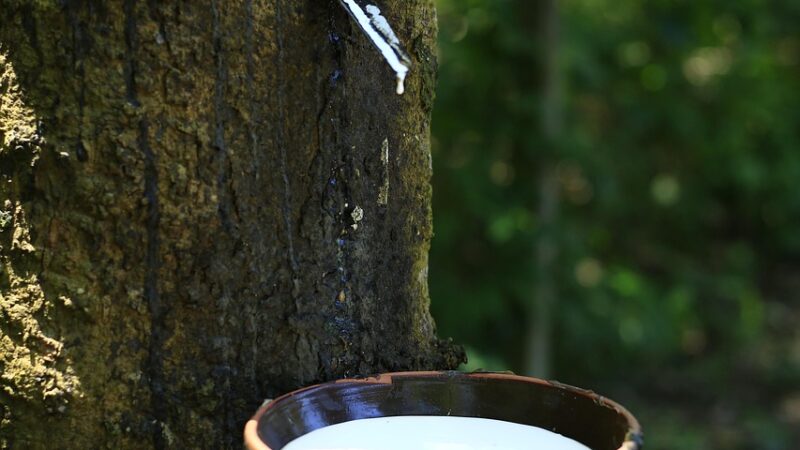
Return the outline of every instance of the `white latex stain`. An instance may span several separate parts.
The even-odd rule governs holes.
[[[571,439],[541,428],[496,420],[475,418],[448,416],[396,416],[357,420],[338,424],[319,429],[295,439],[285,446],[282,450],[590,450],[589,448]]]
[[[383,35],[393,49],[398,55],[400,59],[408,59],[404,52],[400,46],[400,42],[386,19],[380,14],[381,12],[379,8],[373,5],[366,5],[366,12],[370,17],[370,21],[375,28],[377,30]]]
[[[355,230],[358,229],[358,223],[362,220],[364,216],[364,212],[362,208],[356,205],[351,213],[351,219],[352,217],[354,223],[350,226]]]
[[[400,59],[407,59],[400,48],[400,43],[395,34],[384,17],[380,15],[380,9],[372,5],[368,5],[366,8],[371,17],[366,14],[354,0],[342,0],[362,29],[381,52],[384,58],[395,72],[397,80],[397,87],[396,91],[398,95],[404,94],[404,82],[410,67]]]

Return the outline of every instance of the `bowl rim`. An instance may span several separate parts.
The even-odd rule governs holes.
[[[244,430],[244,440],[245,448],[252,450],[278,450],[273,449],[263,442],[258,434],[258,422],[265,412],[279,403],[287,400],[302,392],[328,385],[347,383],[356,384],[360,383],[371,384],[391,384],[395,378],[410,377],[428,377],[432,378],[453,377],[505,380],[532,383],[548,387],[564,390],[577,395],[589,398],[594,402],[602,405],[613,410],[624,418],[628,425],[625,440],[617,450],[641,450],[643,441],[642,429],[637,419],[622,405],[592,391],[561,383],[554,380],[546,380],[532,377],[517,375],[510,372],[476,372],[442,371],[410,371],[406,372],[390,372],[362,378],[346,378],[307,386],[287,393],[273,400],[266,400],[246,424]]]

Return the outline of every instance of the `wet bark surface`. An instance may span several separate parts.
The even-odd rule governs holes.
[[[431,235],[429,123],[435,76],[435,13],[430,0],[386,1],[381,7],[414,61],[403,96],[395,95],[394,75],[335,0],[46,2],[0,0],[0,399],[0,445],[15,448],[67,447],[74,448],[238,448],[243,424],[263,399],[318,381],[396,370],[453,368],[464,357],[459,349],[438,339],[428,310],[427,255]]]

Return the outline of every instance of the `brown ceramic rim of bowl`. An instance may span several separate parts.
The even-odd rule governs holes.
[[[261,406],[245,426],[244,443],[248,450],[279,450],[293,439],[319,428],[347,421],[373,417],[404,415],[445,415],[451,412],[456,416],[488,418],[542,427],[579,441],[593,450],[641,450],[643,441],[641,427],[633,415],[618,403],[590,391],[556,382],[504,373],[481,372],[480,373],[446,372],[404,372],[388,373],[366,378],[339,380],[307,387],[291,392]],[[337,408],[330,411],[328,416],[316,414],[309,418],[296,403],[331,401],[353,402],[354,408]],[[449,402],[454,393],[463,398],[444,412],[441,398],[443,390],[447,390]],[[276,427],[259,423],[266,414],[273,421],[285,421]],[[535,394],[544,403],[534,408],[525,399]],[[281,435],[274,428],[293,428]],[[482,397],[490,398],[494,404],[481,403]],[[369,408],[359,409],[358,404],[369,404]],[[262,435],[272,432],[272,436],[262,440]]]

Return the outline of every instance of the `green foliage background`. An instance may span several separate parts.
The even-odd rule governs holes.
[[[430,271],[433,311],[441,333],[469,346],[470,368],[523,370],[526,322],[535,286],[534,247],[539,233],[537,175],[544,164],[556,166],[560,189],[560,209],[555,240],[559,249],[555,281],[559,296],[554,321],[554,378],[599,391],[628,405],[644,424],[649,449],[800,449],[800,64],[800,2],[793,0],[680,1],[676,0],[566,0],[559,2],[560,52],[565,126],[555,150],[543,145],[539,124],[542,42],[532,39],[537,2],[517,0],[437,0],[440,20],[440,77],[434,119],[434,238]]]

